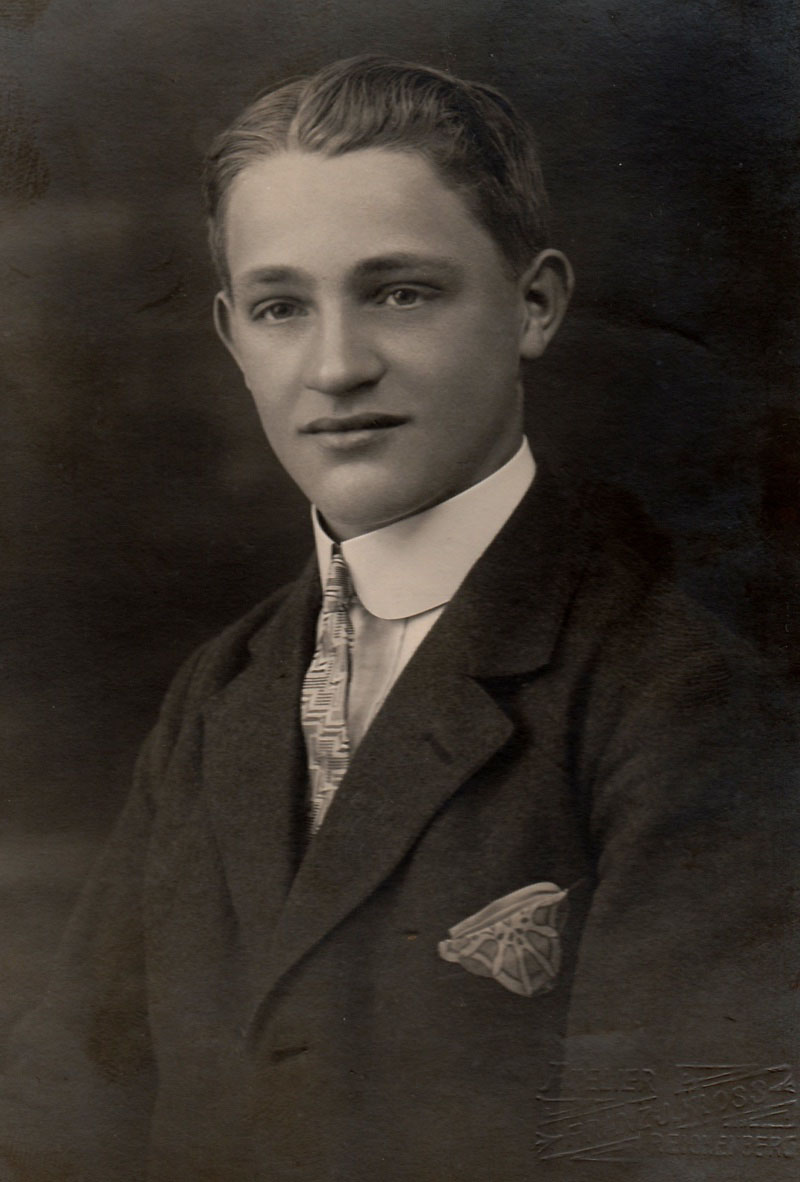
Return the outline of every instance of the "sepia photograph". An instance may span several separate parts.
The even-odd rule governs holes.
[[[0,736],[0,1182],[791,1182],[800,1160],[800,935],[796,914],[800,855],[800,329],[800,16],[788,0],[426,0],[0,0]]]

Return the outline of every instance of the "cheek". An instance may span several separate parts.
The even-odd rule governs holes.
[[[515,327],[506,316],[498,317],[496,310],[488,310],[477,306],[468,313],[446,317],[427,331],[415,332],[409,344],[408,361],[416,367],[421,376],[428,375],[446,379],[451,375],[456,380],[470,379],[471,375],[493,373],[501,377],[517,371],[520,363],[519,344]]]
[[[469,432],[471,423],[490,420],[506,410],[516,399],[519,370],[519,360],[514,350],[494,333],[477,333],[472,336],[465,335],[449,341],[446,347],[434,346],[415,359],[413,370],[408,371],[409,385],[414,384],[419,410],[426,406],[440,422],[462,435]]]
[[[281,399],[272,381],[265,381],[262,374],[251,379],[246,376],[245,380],[259,419],[262,430],[270,445],[281,457],[285,454],[292,434],[289,409],[285,401]]]
[[[234,343],[237,354],[237,359],[249,386],[259,387],[268,384],[276,373],[286,366],[288,351],[283,347],[279,336],[269,334],[263,325],[238,323],[234,336]]]
[[[255,402],[262,429],[269,443],[282,459],[287,459],[297,450],[298,438],[294,432],[289,409],[273,398],[261,396],[255,396]]]
[[[262,418],[274,417],[280,414],[280,407],[287,401],[290,384],[290,378],[285,361],[277,350],[251,347],[240,350],[239,361],[244,381],[254,400]]]

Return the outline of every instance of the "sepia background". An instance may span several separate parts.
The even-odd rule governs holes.
[[[760,647],[781,673],[797,671],[800,405],[797,396],[797,117],[800,106],[800,28],[789,0],[223,0],[0,0],[0,949],[0,1031],[39,994],[64,917],[126,790],[132,761],[173,670],[190,649],[295,572],[310,547],[306,508],[268,451],[237,373],[212,333],[209,311],[214,282],[207,258],[197,172],[208,140],[265,84],[359,51],[389,52],[492,82],[508,92],[537,128],[557,217],[557,242],[572,258],[579,280],[573,311],[549,355],[529,374],[530,431],[536,452],[566,473],[621,485],[673,541],[677,575],[689,591]]]

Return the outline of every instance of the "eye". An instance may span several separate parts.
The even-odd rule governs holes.
[[[289,300],[281,300],[277,299],[268,303],[259,305],[252,314],[254,319],[275,323],[289,320],[301,314],[302,310],[299,305]]]
[[[417,287],[403,286],[397,286],[383,293],[380,302],[391,307],[400,308],[411,308],[423,303],[428,293]]]

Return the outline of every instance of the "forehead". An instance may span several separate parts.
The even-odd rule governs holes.
[[[361,260],[383,254],[433,254],[478,267],[503,268],[503,260],[493,239],[473,215],[460,195],[445,184],[434,168],[420,153],[369,147],[337,156],[292,150],[252,161],[236,177],[229,192],[225,221],[226,258],[233,285],[254,268],[291,267],[322,277],[356,267]]]

